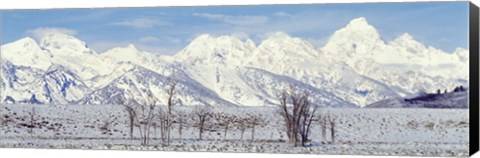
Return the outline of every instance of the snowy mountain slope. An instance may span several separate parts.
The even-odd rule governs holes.
[[[282,91],[288,89],[290,85],[295,86],[296,90],[307,91],[310,97],[313,104],[323,107],[358,107],[350,102],[343,99],[328,91],[321,89],[319,89],[289,77],[274,74],[267,71],[255,68],[245,68],[241,70],[241,72],[243,81],[251,87],[259,94],[256,95],[262,96],[265,100],[265,104],[278,105],[278,98]]]
[[[1,65],[2,69],[1,75],[2,81],[5,86],[2,86],[2,98],[0,98],[2,102],[10,102],[12,103],[16,101],[22,100],[26,100],[32,96],[31,92],[28,90],[31,88],[39,88],[37,87],[31,87],[31,84],[36,81],[34,80],[40,76],[41,76],[42,70],[29,67],[21,66],[16,66],[6,60],[2,60]]]
[[[136,65],[135,67],[113,81],[106,86],[96,90],[90,93],[78,103],[83,104],[117,104],[121,101],[126,102],[142,102],[146,100],[141,100],[151,96],[157,99],[159,104],[166,105],[167,97],[167,90],[170,86],[169,82],[174,81],[178,83],[175,99],[177,103],[175,104],[184,105],[199,105],[230,106],[234,105],[224,100],[215,94],[201,85],[190,79],[181,72],[177,71],[175,75],[175,78],[161,75],[155,72]]]
[[[6,81],[6,85],[3,90],[2,100],[7,102],[46,103],[66,104],[77,100],[83,97],[84,93],[89,90],[88,88],[79,77],[62,66],[58,65],[53,65],[45,71],[22,66],[16,66],[5,60],[2,64],[2,75],[5,74],[2,80]]]

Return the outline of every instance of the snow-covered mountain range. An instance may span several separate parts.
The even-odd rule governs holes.
[[[159,55],[139,50],[132,45],[122,48],[113,48],[100,54],[92,50],[82,41],[72,36],[56,33],[47,34],[38,42],[28,37],[1,46],[1,89],[0,98],[3,103],[76,104],[117,104],[121,101],[134,101],[151,96],[157,98],[161,104],[166,104],[166,92],[171,81],[179,83],[175,103],[184,105],[255,106],[273,105],[278,103],[277,98],[281,90],[291,85],[309,92],[313,103],[321,106],[336,107],[362,107],[385,99],[411,96],[421,92],[431,92],[468,83],[468,50],[459,48],[454,52],[449,53],[423,44],[406,33],[391,41],[384,41],[376,29],[368,23],[365,18],[357,18],[334,33],[323,47],[316,48],[304,39],[294,37],[282,32],[278,32],[257,44],[251,39],[242,40],[232,36],[200,35],[181,51],[172,56]]]

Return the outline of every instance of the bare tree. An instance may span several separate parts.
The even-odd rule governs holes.
[[[281,94],[279,99],[280,103],[279,107],[280,113],[284,120],[286,129],[287,135],[289,139],[289,143],[293,144],[294,146],[298,146],[298,142],[300,142],[302,146],[306,146],[310,132],[311,123],[314,117],[316,111],[316,107],[311,104],[309,100],[309,95],[307,91],[302,92],[298,92],[292,85],[288,90],[283,90]]]
[[[30,112],[28,112],[29,117],[30,121],[29,119],[29,125],[27,125],[27,128],[29,128],[29,133],[32,134],[33,132],[33,128],[35,128],[36,122],[36,118],[35,118],[37,114],[34,107],[33,107]]]
[[[336,116],[332,114],[328,114],[327,117],[327,119],[326,119],[329,125],[330,132],[331,136],[331,142],[332,144],[335,143],[335,134],[336,120]]]
[[[133,106],[131,105],[124,105],[124,107],[128,115],[129,127],[130,139],[133,139],[134,138],[133,134],[135,125],[135,121],[137,117],[136,111],[135,111]]]
[[[168,108],[168,110],[166,118],[166,123],[167,141],[167,145],[169,145],[170,141],[170,134],[172,122],[171,118],[172,112],[172,110],[174,103],[173,101],[175,93],[175,89],[177,85],[177,82],[170,80],[169,85],[170,83],[170,86],[167,92],[168,98],[167,104]]]
[[[202,136],[205,128],[205,124],[209,117],[211,116],[210,108],[207,104],[207,106],[200,107],[200,106],[195,109],[194,113],[195,115],[198,119],[197,127],[199,131],[199,139],[202,140]]]
[[[161,106],[157,108],[158,113],[157,114],[159,119],[160,133],[160,137],[163,143],[167,141],[168,130],[169,128],[167,119],[167,115],[168,111],[164,106]]]

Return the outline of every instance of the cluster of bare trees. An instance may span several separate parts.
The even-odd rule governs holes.
[[[134,128],[137,127],[140,137],[141,141],[141,145],[148,145],[152,132],[152,127],[155,135],[156,133],[157,127],[160,127],[160,137],[164,143],[169,144],[170,142],[170,134],[172,123],[173,123],[172,118],[173,117],[172,112],[174,103],[173,102],[177,82],[171,81],[168,88],[167,93],[167,107],[158,106],[158,101],[151,94],[145,98],[147,100],[137,100],[131,97],[133,101],[129,103],[123,103],[129,119],[129,128],[130,138],[134,140]]]
[[[251,141],[254,141],[255,129],[260,125],[265,124],[264,118],[257,115],[249,115],[244,118],[235,115],[227,114],[213,114],[211,106],[200,106],[195,108],[192,113],[187,113],[181,110],[175,110],[174,105],[174,99],[177,83],[172,81],[171,80],[167,93],[167,105],[163,106],[157,105],[159,101],[150,95],[146,97],[146,101],[132,99],[130,103],[121,102],[124,106],[126,112],[128,116],[129,134],[130,138],[134,140],[134,132],[136,128],[140,136],[141,145],[148,145],[152,134],[156,135],[157,128],[160,128],[160,137],[163,143],[164,144],[169,145],[171,140],[171,131],[175,125],[178,129],[178,138],[182,140],[182,133],[189,119],[195,122],[192,126],[198,129],[198,139],[200,140],[204,139],[204,134],[206,130],[213,130],[214,127],[223,127],[223,139],[227,139],[227,134],[234,124],[242,131],[240,139],[243,139],[243,134],[247,128],[251,128]]]
[[[227,140],[228,131],[236,127],[240,132],[240,140],[244,140],[244,134],[247,129],[251,130],[250,141],[254,141],[256,128],[267,124],[266,118],[261,115],[255,114],[249,114],[242,116],[226,113],[212,113],[212,106],[203,106],[195,107],[194,112],[187,113],[181,110],[175,110],[174,105],[174,98],[177,82],[171,82],[167,91],[167,106],[157,106],[158,102],[152,95],[148,96],[146,101],[135,101],[124,104],[125,110],[128,115],[128,119],[130,138],[134,140],[134,132],[137,128],[141,141],[141,145],[148,145],[151,138],[153,127],[154,135],[157,135],[157,128],[160,128],[160,137],[163,144],[169,145],[171,140],[171,131],[175,125],[178,130],[178,139],[182,139],[182,133],[189,120],[196,122],[190,125],[198,130],[198,139],[203,140],[205,131],[223,131],[223,140]],[[335,116],[330,114],[317,115],[317,106],[312,104],[309,98],[309,93],[305,91],[298,91],[292,86],[281,92],[280,99],[279,112],[283,119],[289,142],[295,146],[308,146],[310,142],[311,130],[312,125],[316,121],[320,126],[323,142],[327,141],[327,133],[330,133],[331,143],[335,142]]]
[[[322,137],[326,142],[327,126],[330,130],[331,138],[331,142],[334,143],[335,133],[335,116],[330,114],[324,115],[317,115],[318,106],[312,104],[309,98],[309,93],[306,91],[300,91],[296,90],[294,86],[291,86],[287,89],[283,90],[279,98],[279,114],[284,118],[285,129],[290,143],[295,146],[308,146],[311,140],[310,139],[312,123],[315,121],[319,122],[320,126],[322,130]]]

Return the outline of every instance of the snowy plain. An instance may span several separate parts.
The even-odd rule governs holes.
[[[369,109],[347,108],[328,108],[320,109],[319,115],[329,114],[336,116],[337,126],[334,143],[330,143],[329,133],[327,133],[327,140],[323,141],[318,122],[313,123],[310,147],[294,147],[287,143],[287,137],[284,131],[283,121],[275,107],[212,107],[212,117],[206,121],[206,130],[202,140],[198,140],[198,131],[196,127],[196,117],[192,114],[196,107],[176,107],[176,113],[185,115],[186,121],[183,128],[181,139],[178,130],[178,124],[173,123],[172,132],[172,142],[168,145],[162,143],[158,132],[152,130],[152,141],[146,146],[141,146],[137,129],[134,130],[135,139],[131,140],[129,136],[128,117],[126,112],[122,106],[114,105],[1,105],[0,147],[14,148],[18,147],[27,148],[55,148],[145,150],[180,151],[209,151],[234,152],[287,153],[377,155],[439,156],[467,156],[469,143],[469,121],[468,109]],[[224,129],[219,116],[232,113],[240,118],[256,116],[262,118],[263,122],[255,130],[253,142],[251,138],[252,128],[246,128],[242,139],[240,126],[234,121],[224,138]],[[35,108],[35,127],[29,128],[31,113]]]

